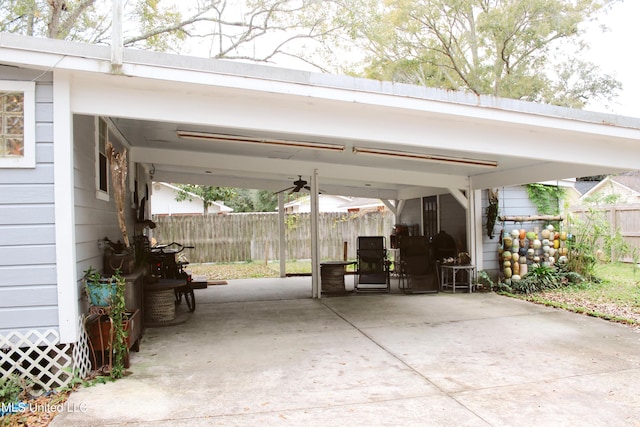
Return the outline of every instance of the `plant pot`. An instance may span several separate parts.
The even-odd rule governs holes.
[[[86,327],[87,334],[90,341],[93,353],[104,352],[110,352],[112,349],[112,335],[111,322],[106,315],[100,317],[93,321],[87,322]],[[140,309],[133,312],[126,312],[126,317],[123,321],[123,329],[127,335],[125,340],[127,351],[125,358],[125,368],[129,367],[128,349],[132,349],[139,352],[139,342],[142,331],[142,327],[140,315]],[[104,354],[101,354],[101,360],[107,359]]]
[[[105,315],[104,317],[88,324],[87,332],[93,346],[94,350],[108,350],[111,345],[111,323]],[[134,313],[130,312],[126,313],[126,319],[123,320],[123,330],[127,333],[126,342],[127,348],[131,348],[137,340],[140,334],[140,313],[137,309]]]
[[[114,274],[116,270],[120,270],[121,275],[125,275],[133,273],[135,266],[135,253],[117,253],[113,254],[104,254],[104,270],[106,274]]]
[[[91,304],[95,306],[102,307],[109,306],[116,295],[117,282],[109,278],[102,278],[99,282],[87,280],[85,282],[85,287]]]

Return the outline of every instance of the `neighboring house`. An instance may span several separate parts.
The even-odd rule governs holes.
[[[193,193],[189,193],[191,200],[187,199],[180,201],[176,200],[177,196],[181,190],[174,185],[162,182],[154,182],[150,199],[151,211],[151,215],[202,215],[204,210],[204,200],[199,196]],[[233,209],[225,205],[221,202],[212,202],[207,209],[207,214],[224,214],[233,212]]]
[[[383,211],[387,208],[382,201],[378,199],[362,198],[352,198],[350,201],[342,205],[337,206],[338,208],[347,210],[347,212],[356,212],[379,211]]]
[[[353,198],[342,196],[320,194],[318,200],[318,212],[347,212],[351,211],[350,205],[353,201]],[[311,211],[310,196],[306,195],[284,205],[286,213],[308,213]],[[363,199],[360,199],[360,206],[362,205]],[[356,210],[359,206],[355,206]]]
[[[582,204],[587,202],[596,200],[601,202],[606,200],[608,196],[614,196],[615,200],[614,203],[631,204],[640,203],[640,171],[629,171],[631,172],[608,176],[601,181],[595,184],[578,199],[578,203]]]
[[[83,295],[83,274],[89,267],[104,268],[103,239],[122,240],[105,147],[107,140],[121,153],[127,152],[126,226],[133,237],[144,237],[142,230],[150,218],[141,201],[150,201],[153,181],[185,183],[277,191],[299,174],[309,178],[309,186],[333,194],[382,199],[401,222],[420,225],[424,234],[444,229],[467,248],[479,270],[494,263],[484,255],[488,242],[483,229],[486,188],[500,188],[507,193],[513,185],[561,178],[615,173],[635,168],[640,154],[640,120],[484,96],[343,76],[336,76],[241,63],[83,44],[1,33],[0,38],[0,96],[3,127],[0,166],[0,361],[4,371],[19,373],[47,389],[71,383],[75,373],[82,377],[89,368],[89,349],[83,323],[89,307]],[[309,239],[313,264],[310,297],[321,297],[317,227]],[[505,214],[513,199],[523,202],[518,211],[528,212],[519,187],[503,197]],[[286,258],[285,227],[281,221],[281,259]]]

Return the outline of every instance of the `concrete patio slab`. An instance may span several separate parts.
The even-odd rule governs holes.
[[[51,426],[120,425],[254,425],[368,425],[517,426],[537,425],[640,425],[640,334],[624,326],[486,293],[349,295],[318,300],[298,297],[302,289],[309,289],[306,277],[267,281],[282,290],[267,290],[263,281],[253,296],[241,295],[251,290],[251,283],[234,281],[197,292],[198,307],[185,324],[146,330],[140,352],[131,354],[131,375],[116,382],[77,390],[70,396],[69,405],[86,409],[56,416]]]

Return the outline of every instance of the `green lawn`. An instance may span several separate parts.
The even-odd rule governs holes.
[[[521,297],[527,300],[572,311],[636,326],[640,326],[640,269],[632,264],[614,263],[596,266],[596,276],[602,279],[600,283],[590,282],[564,288],[559,290],[549,291]]]
[[[224,280],[250,278],[273,277],[279,277],[279,263],[248,262],[242,263],[224,263],[190,264],[188,268],[193,274],[204,275],[213,280]],[[286,268],[287,273],[291,273],[298,274],[311,272],[311,265],[310,261],[287,261]]]

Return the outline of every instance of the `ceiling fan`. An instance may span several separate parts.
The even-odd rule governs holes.
[[[310,186],[309,186],[307,181],[302,179],[301,175],[299,175],[299,178],[293,182],[294,186],[288,187],[279,191],[275,192],[275,194],[278,194],[289,190],[289,194],[293,193],[297,193],[301,191],[303,189],[309,190],[310,192]]]

